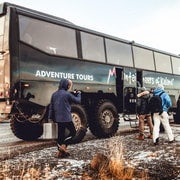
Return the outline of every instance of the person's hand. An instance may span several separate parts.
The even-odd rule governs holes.
[[[79,90],[76,92],[79,94],[81,94],[81,91]]]
[[[74,93],[76,94],[77,93],[77,89],[74,89]]]
[[[75,89],[74,92],[76,94],[80,94],[82,92],[79,90]]]

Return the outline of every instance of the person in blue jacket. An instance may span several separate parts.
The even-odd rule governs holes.
[[[164,90],[164,86],[162,84],[158,84],[158,86],[154,89],[153,94],[156,95],[161,95],[162,102],[163,112],[159,113],[153,113],[154,126],[153,129],[153,139],[154,145],[158,145],[159,143],[159,136],[160,128],[160,124],[161,122],[164,128],[167,134],[169,142],[170,143],[174,142],[174,136],[171,128],[169,122],[169,118],[168,111],[172,104],[170,97]]]
[[[71,142],[75,136],[76,134],[76,130],[74,124],[72,120],[71,109],[71,103],[81,103],[81,92],[79,91],[77,92],[77,96],[74,95],[68,91],[72,86],[72,81],[67,79],[61,79],[58,90],[52,94],[49,109],[49,116],[48,118],[50,122],[52,120],[58,124],[58,136],[57,140],[58,152],[58,157],[61,157],[69,155],[69,154],[67,151],[67,147]],[[69,134],[67,138],[65,135],[65,130],[68,129],[70,133]]]

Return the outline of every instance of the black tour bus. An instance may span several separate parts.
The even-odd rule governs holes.
[[[175,114],[177,109],[176,103],[180,93],[180,57],[176,55],[165,52],[135,43],[134,41],[129,41],[84,28],[76,25],[64,19],[12,4],[8,3],[4,3],[0,5],[0,116],[1,120],[9,118],[12,131],[19,138],[25,140],[34,140],[40,137],[43,132],[43,123],[47,122],[48,109],[52,93],[57,89],[60,79],[65,78],[71,79],[74,82],[73,89],[77,89],[82,91],[82,102],[78,105],[72,104],[72,111],[73,121],[78,131],[83,128],[85,133],[77,133],[77,142],[81,141],[85,135],[87,127],[95,136],[100,138],[113,136],[117,131],[119,126],[119,114],[129,115],[136,114],[136,96],[138,87],[143,86],[150,89],[160,82],[164,85],[166,90],[170,95],[172,99],[173,105],[170,111]]]

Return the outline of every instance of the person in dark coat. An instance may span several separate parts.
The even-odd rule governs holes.
[[[148,108],[148,101],[150,97],[150,92],[146,90],[146,89],[144,86],[142,89],[141,87],[141,92],[137,94],[138,100],[139,101],[137,106],[137,110],[139,121],[139,135],[135,138],[139,140],[144,140],[145,137],[144,132],[144,128],[145,118],[147,122],[149,127],[150,135],[149,133],[148,138],[152,139],[153,137],[153,126],[151,114]]]
[[[70,154],[67,151],[67,147],[72,141],[76,134],[76,130],[72,120],[71,109],[71,103],[81,103],[81,92],[79,91],[77,92],[77,96],[74,95],[68,91],[72,86],[72,81],[67,79],[62,79],[59,84],[59,88],[57,91],[52,94],[49,110],[49,116],[48,118],[50,122],[52,120],[58,124],[58,136],[57,141],[58,151],[58,155],[56,156],[60,157],[65,156]],[[67,138],[65,135],[65,130],[68,129],[70,133],[69,134]]]

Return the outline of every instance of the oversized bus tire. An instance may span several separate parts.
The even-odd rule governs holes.
[[[72,104],[71,107],[71,111],[73,122],[75,126],[77,132],[75,137],[74,137],[72,142],[74,143],[78,143],[82,141],[82,140],[86,134],[87,128],[87,118],[85,110],[81,105],[76,104]]]
[[[104,138],[113,136],[117,131],[118,130],[119,122],[118,113],[116,108],[113,103],[108,100],[105,100],[103,99],[98,102],[96,107],[95,108],[95,114],[93,114],[91,119],[90,120],[89,125],[90,131],[91,129],[92,134],[99,138]]]
[[[22,121],[21,119],[13,118],[12,118],[10,122],[11,129],[15,136],[20,139],[28,141],[35,140],[39,138],[43,133],[43,128],[42,124],[38,123],[40,122],[35,123],[27,121]]]

